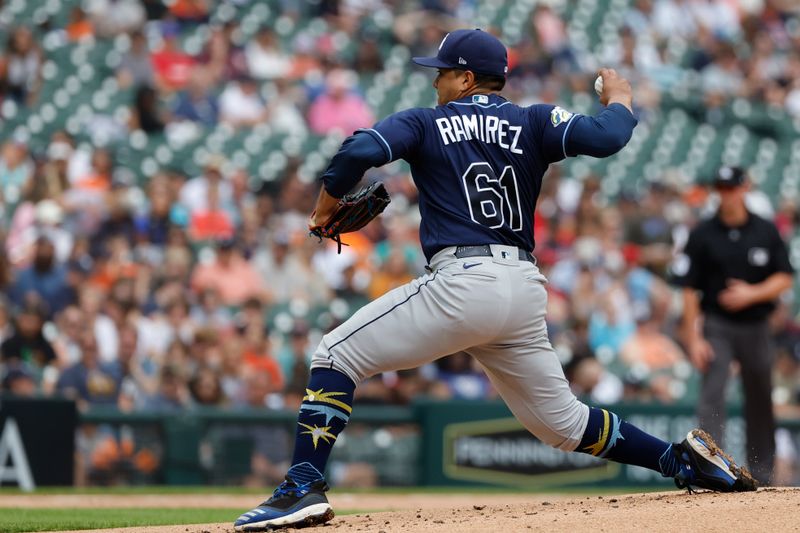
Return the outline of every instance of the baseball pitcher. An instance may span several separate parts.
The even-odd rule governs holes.
[[[323,476],[330,451],[351,415],[354,388],[361,380],[381,372],[415,367],[462,350],[475,358],[516,417],[538,439],[554,447],[648,468],[674,479],[679,487],[699,487],[722,491],[755,490],[755,482],[700,430],[691,431],[682,443],[668,443],[645,433],[606,410],[590,407],[578,401],[571,392],[545,331],[546,282],[531,254],[535,244],[531,220],[547,166],[574,155],[607,157],[621,150],[630,139],[637,122],[632,113],[631,85],[612,70],[602,69],[603,88],[600,100],[605,107],[596,117],[577,115],[554,105],[518,106],[499,95],[507,79],[507,48],[488,32],[467,29],[450,32],[442,41],[436,58],[413,58],[418,65],[438,69],[433,85],[438,94],[438,107],[400,111],[346,139],[324,173],[322,189],[308,227],[317,235],[336,237],[329,220],[363,219],[362,211],[351,217],[340,212],[354,203],[338,201],[354,187],[366,170],[401,158],[408,162],[419,194],[421,244],[431,272],[388,293],[360,309],[347,322],[324,336],[313,358],[310,381],[299,413],[293,461],[285,480],[267,501],[236,519],[235,530],[242,531],[324,523],[335,515],[324,494],[328,487]]]

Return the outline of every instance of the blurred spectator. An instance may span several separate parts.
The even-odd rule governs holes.
[[[172,111],[174,119],[186,120],[198,123],[206,127],[212,127],[216,125],[218,118],[219,108],[217,99],[210,90],[208,80],[202,71],[196,70],[192,74],[185,89],[177,94]]]
[[[94,36],[94,28],[92,22],[85,11],[78,6],[71,9],[69,21],[66,28],[68,38],[72,41],[77,42],[92,39]]]
[[[163,43],[160,49],[152,53],[151,58],[155,76],[156,87],[161,91],[167,93],[184,88],[189,80],[195,63],[192,57],[184,52],[180,47],[178,40],[179,29],[175,23],[165,21],[162,25],[162,33]]]
[[[243,47],[238,44],[241,34],[237,21],[231,20],[220,26],[211,27],[211,34],[205,48],[196,58],[199,64],[203,65],[204,74],[216,82],[224,80],[230,80],[249,75],[247,61]]]
[[[373,113],[362,97],[353,91],[355,87],[355,74],[351,71],[337,69],[330,72],[326,79],[326,92],[317,98],[309,108],[308,117],[310,127],[313,132],[323,135],[336,131],[344,135],[349,135],[359,128],[371,126],[375,122]]]
[[[0,153],[0,219],[6,223],[10,222],[15,206],[24,198],[28,198],[32,192],[34,184],[33,179],[34,165],[28,154],[27,145],[18,141],[10,140],[3,144]]]
[[[279,230],[272,237],[269,247],[259,250],[254,257],[252,262],[260,277],[271,289],[277,302],[285,302],[297,297],[312,303],[322,303],[328,299],[330,292],[323,281],[315,273],[312,267],[303,260],[303,256],[296,250],[292,249],[289,235]]]
[[[677,363],[686,359],[685,355],[677,343],[658,330],[658,324],[650,315],[648,310],[641,310],[636,317],[636,330],[623,344],[620,351],[620,360],[629,367],[640,365],[651,371],[671,368]]]
[[[201,292],[198,298],[199,304],[192,307],[191,312],[191,318],[193,323],[199,328],[211,328],[220,331],[225,331],[231,329],[233,318],[231,311],[222,304],[218,291],[214,288],[207,288]]]
[[[249,298],[255,298],[263,300],[269,299],[269,293],[255,270],[241,255],[232,241],[221,241],[216,248],[216,256],[213,262],[198,265],[192,275],[191,286],[196,293],[209,288],[217,289],[224,304],[234,306],[242,303]]]
[[[726,0],[707,0],[696,2],[687,2],[690,11],[699,25],[710,30],[713,34],[724,38],[729,39],[737,35],[740,30],[739,19],[736,9],[732,3]]]
[[[33,105],[37,99],[41,84],[41,68],[43,61],[42,53],[31,29],[25,26],[21,26],[11,30],[6,47],[6,54],[0,57],[0,94],[5,94],[20,105]]]
[[[58,357],[58,363],[60,367],[65,368],[79,362],[81,355],[80,338],[82,333],[85,329],[84,319],[82,311],[76,305],[70,305],[55,316],[55,324],[57,328],[57,332],[53,341],[53,347]]]
[[[36,381],[41,381],[45,368],[56,363],[56,354],[51,344],[45,337],[42,330],[47,313],[43,303],[32,298],[22,306],[17,314],[13,334],[2,342],[0,346],[0,355],[4,364],[9,368],[19,368],[36,374]]]
[[[203,406],[218,407],[224,404],[225,398],[218,375],[214,370],[207,368],[201,368],[194,376],[189,385],[189,387],[194,403]]]
[[[661,39],[667,39],[672,36],[678,36],[684,38],[691,38],[697,30],[697,25],[690,11],[690,3],[682,0],[662,0],[655,2],[652,14],[652,26],[657,36]]]
[[[89,407],[101,405],[116,405],[122,378],[120,365],[116,362],[108,363],[101,361],[97,350],[98,344],[93,333],[86,330],[81,337],[81,358],[79,362],[65,369],[59,378],[56,387],[59,393],[69,398],[76,400],[79,410],[86,411]]]
[[[20,272],[9,290],[12,301],[22,307],[32,294],[47,303],[50,313],[57,313],[75,300],[75,296],[67,285],[67,271],[63,264],[59,263],[55,256],[55,248],[50,240],[45,237],[39,237],[36,241],[31,265]]]
[[[128,87],[153,86],[155,82],[154,78],[153,61],[151,54],[149,50],[146,38],[141,31],[133,31],[130,36],[130,48],[122,57],[116,72],[118,82],[120,87],[124,88]]]
[[[236,127],[251,127],[264,122],[267,118],[267,107],[259,92],[259,87],[255,80],[247,76],[240,76],[235,80],[228,83],[219,98],[219,107],[220,121]]]
[[[635,331],[635,324],[630,310],[625,292],[619,286],[600,296],[598,308],[591,312],[589,323],[589,340],[590,346],[595,352],[602,348],[610,350],[612,354],[618,355],[623,345]]]
[[[477,362],[466,353],[462,352],[436,360],[435,365],[437,369],[437,378],[448,386],[452,399],[475,399],[488,397],[491,386],[488,379],[484,373],[477,370]]]
[[[703,89],[706,95],[707,101],[715,101],[719,96],[724,98],[741,95],[744,87],[744,76],[739,66],[735,50],[731,45],[721,44],[718,47],[712,62],[701,71]]]
[[[269,376],[270,388],[271,393],[281,392],[284,386],[284,379],[279,365],[271,352],[271,345],[269,337],[264,327],[259,324],[254,325],[244,328],[243,337],[244,337],[243,350],[243,362],[247,373],[265,373]]]
[[[363,74],[376,73],[382,71],[384,67],[382,55],[377,40],[370,38],[366,38],[358,41],[356,55],[352,65],[352,69],[357,72]]]
[[[162,370],[161,374],[158,381],[158,390],[155,395],[149,398],[145,402],[144,409],[153,412],[167,412],[182,411],[191,405],[191,397],[188,386],[181,375],[170,367],[166,366]]]
[[[392,289],[408,283],[416,277],[409,269],[403,249],[398,248],[394,248],[383,262],[378,270],[372,278],[368,294],[371,299],[375,299]]]
[[[295,323],[277,357],[281,367],[281,371],[284,377],[284,395],[287,409],[291,409],[295,407],[299,408],[303,398],[310,374],[310,362],[315,348],[309,340],[309,330],[306,324],[299,321]]]
[[[101,226],[90,241],[92,256],[100,256],[111,253],[115,243],[117,247],[124,246],[123,253],[130,255],[130,244],[134,242],[136,232],[134,220],[129,200],[128,189],[121,187],[117,187],[106,196],[106,213]],[[124,240],[124,244],[112,242],[119,236]]]
[[[233,191],[230,182],[224,179],[222,172],[223,160],[220,156],[210,156],[205,165],[204,173],[200,176],[188,180],[180,191],[179,201],[189,212],[190,216],[197,212],[208,212],[210,208],[209,201],[209,190],[216,189],[214,200],[217,206],[224,208],[232,208],[233,202]]]
[[[88,284],[80,287],[79,302],[79,308],[83,315],[83,319],[86,330],[96,341],[91,346],[93,352],[98,352],[100,360],[104,363],[110,363],[117,360],[119,343],[117,326],[103,311],[105,300],[105,293],[95,285]],[[89,341],[82,337],[82,343]]]
[[[308,75],[321,74],[322,67],[321,61],[316,52],[314,41],[309,35],[300,34],[296,36],[292,46],[293,54],[291,61],[291,67],[288,73],[287,78],[291,80],[296,80],[305,79]]]
[[[275,79],[274,86],[276,92],[271,96],[267,106],[267,112],[269,119],[269,124],[273,131],[292,134],[296,135],[307,132],[308,126],[300,108],[303,101],[299,90],[290,86],[286,79]]]
[[[570,385],[574,394],[580,398],[588,398],[595,402],[602,404],[613,404],[623,400],[624,387],[620,378],[608,370],[595,357],[586,357],[578,360],[570,371]]]
[[[557,66],[558,70],[566,71],[576,66],[576,62],[569,45],[565,23],[549,4],[539,4],[534,10],[531,17],[531,24],[538,38],[538,42],[541,47],[552,59]]]
[[[130,125],[130,130],[136,130],[140,129],[146,133],[151,134],[158,134],[163,132],[165,126],[166,118],[159,108],[159,103],[156,91],[152,88],[148,86],[140,86],[136,91],[134,105],[132,109]]]
[[[189,233],[190,238],[194,241],[198,241],[221,240],[233,238],[235,229],[234,224],[230,216],[226,210],[222,208],[220,200],[220,186],[208,186],[206,198],[205,207],[193,211],[190,218]]]
[[[670,199],[669,194],[663,185],[653,184],[643,196],[638,199],[636,214],[626,220],[624,240],[640,247],[637,251],[641,264],[656,272],[666,275],[666,268],[671,260],[673,243],[672,226],[665,216],[664,207]]]
[[[38,391],[38,387],[34,376],[23,368],[13,367],[8,370],[3,378],[2,385],[2,390],[15,396],[28,397],[35,397]]]
[[[145,11],[140,1],[136,0],[88,0],[85,4],[86,11],[91,18],[93,25],[98,36],[106,38],[141,29],[145,21]]]
[[[142,245],[160,248],[166,245],[172,223],[171,216],[172,205],[175,199],[167,182],[166,176],[161,175],[155,177],[150,180],[147,191],[148,203],[146,210],[135,218],[136,241]]]
[[[111,152],[107,149],[98,147],[94,149],[92,153],[89,167],[85,173],[76,177],[77,179],[72,183],[73,192],[81,192],[90,193],[93,191],[105,191],[111,188],[112,180],[112,176],[114,165],[114,160]]]
[[[180,21],[188,23],[191,22],[195,23],[207,20],[209,12],[210,4],[208,0],[176,0],[168,4],[169,12]]]
[[[14,331],[12,324],[12,319],[11,310],[8,302],[4,297],[0,296],[0,344],[12,335]]]
[[[254,78],[265,80],[280,79],[287,75],[291,67],[291,61],[288,55],[281,50],[280,41],[271,28],[264,25],[247,45],[245,51],[249,72]]]

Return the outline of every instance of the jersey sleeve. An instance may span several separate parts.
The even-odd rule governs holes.
[[[670,280],[673,284],[681,287],[699,289],[703,286],[701,278],[702,272],[701,268],[703,261],[703,247],[702,240],[697,231],[692,231],[684,248],[674,259],[670,267]]]
[[[538,140],[540,152],[546,162],[551,163],[561,161],[567,157],[567,146],[568,134],[573,124],[580,115],[568,111],[558,106],[543,104],[538,104],[529,107],[529,120],[534,136],[534,140]]]
[[[359,130],[368,133],[378,141],[384,149],[387,158],[386,163],[400,159],[407,159],[412,157],[423,141],[425,129],[425,109],[413,108],[393,114],[378,122],[373,127]]]

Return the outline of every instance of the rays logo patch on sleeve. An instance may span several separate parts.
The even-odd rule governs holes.
[[[560,124],[568,122],[573,116],[574,114],[558,106],[556,106],[551,112],[551,116],[550,116],[553,127],[558,127]]]

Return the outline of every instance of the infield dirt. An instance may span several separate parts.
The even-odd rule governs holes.
[[[656,493],[596,496],[467,494],[331,494],[330,499],[335,509],[360,509],[362,514],[339,516],[324,527],[302,529],[307,533],[371,532],[438,533],[545,531],[552,532],[656,532],[673,533],[677,531],[720,532],[769,532],[800,531],[800,488],[766,488],[754,493],[721,494],[706,492],[691,494],[681,491]],[[115,496],[111,495],[45,496],[7,496],[0,499],[1,507],[228,507],[232,508],[231,520],[255,504],[253,496],[224,496],[202,495]],[[122,531],[126,533],[220,533],[233,531],[230,523],[143,527],[109,530],[92,530],[96,532]]]

